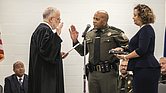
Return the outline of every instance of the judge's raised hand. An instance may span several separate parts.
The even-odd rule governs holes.
[[[59,24],[56,28],[56,31],[59,37],[60,33],[61,35],[61,30],[63,26],[63,22]]]
[[[76,30],[75,26],[73,25],[71,25],[69,31],[70,32],[70,36],[72,40],[74,43],[78,41],[77,40],[79,32],[77,31]]]

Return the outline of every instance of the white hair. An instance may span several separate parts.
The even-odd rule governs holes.
[[[51,17],[55,16],[56,11],[58,11],[56,8],[52,7],[48,7],[48,9],[47,7],[43,13],[43,20],[47,20]]]
[[[162,57],[159,59],[163,59],[166,60],[166,57]]]

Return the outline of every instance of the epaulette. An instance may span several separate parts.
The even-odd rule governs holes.
[[[129,74],[129,79],[133,79],[133,75]]]
[[[117,31],[125,33],[122,31],[122,30],[112,26],[109,26],[109,28]]]
[[[134,76],[131,74],[129,74],[129,76]]]

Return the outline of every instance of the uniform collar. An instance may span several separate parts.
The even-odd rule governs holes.
[[[106,31],[109,27],[109,25],[107,23],[103,28],[99,28],[102,30],[100,31],[104,33],[104,31]],[[96,33],[98,30],[98,29],[94,29]]]
[[[165,75],[161,74],[162,78],[166,79],[166,73]]]
[[[129,73],[124,77],[126,80],[128,78],[129,74]],[[122,79],[123,78],[122,75],[120,75],[120,79]]]

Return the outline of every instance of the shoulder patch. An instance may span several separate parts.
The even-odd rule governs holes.
[[[128,40],[127,36],[124,34],[124,30],[123,32],[122,30],[112,26],[109,26],[109,28],[114,30],[118,31],[124,40]]]
[[[125,34],[121,32],[121,36],[122,36],[124,40],[128,40],[128,38]]]

